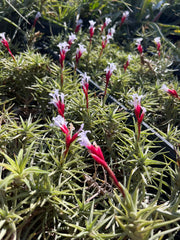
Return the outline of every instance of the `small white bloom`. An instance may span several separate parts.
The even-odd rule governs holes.
[[[131,55],[128,55],[128,61],[129,63],[132,59]]]
[[[143,38],[139,38],[135,40],[137,45],[140,45],[142,40],[143,40]]]
[[[37,12],[35,18],[35,19],[39,19],[41,17],[41,13],[39,12]]]
[[[133,101],[130,102],[130,104],[134,105],[134,106],[136,109],[137,105],[140,105],[142,97],[143,97],[143,95],[139,95],[136,93],[132,95]]]
[[[61,128],[63,125],[67,126],[67,123],[64,118],[60,115],[56,116],[58,117],[53,117],[54,125]]]
[[[79,47],[76,52],[78,54],[80,51],[82,55],[83,52],[86,52],[86,49],[83,44],[79,44]]]
[[[91,20],[89,20],[90,27],[88,28],[95,27],[93,26],[97,23],[95,21]]]
[[[64,43],[59,43],[57,46],[61,49],[59,50],[64,49],[68,48],[68,43],[66,42],[62,42]]]
[[[113,28],[108,29],[108,35],[111,35],[113,38],[113,36],[115,32],[115,27],[111,27]]]
[[[109,40],[113,38],[111,35],[107,35],[107,37],[106,37],[108,44],[109,42]]]
[[[156,37],[155,39],[154,37],[154,41],[156,44],[160,43],[160,37]]]
[[[127,18],[129,15],[129,11],[125,11],[124,13],[123,11],[123,17]]]
[[[79,134],[82,130],[83,132],[84,124],[85,123],[81,124],[80,128],[79,128],[78,132]]]
[[[105,25],[108,26],[111,22],[112,20],[111,19],[107,17],[106,19],[105,17]]]
[[[109,65],[106,69],[103,70],[107,72],[106,73],[107,75],[108,71],[111,75],[113,71],[116,70],[116,67],[114,63],[110,63],[110,67]]]
[[[77,39],[76,35],[72,33],[69,35],[69,41],[73,43],[75,39],[76,40]]]
[[[60,52],[64,51],[65,54],[68,50],[69,52],[68,46],[70,45],[66,42],[62,42],[64,43],[60,43],[56,46],[58,46],[60,50]]]
[[[64,95],[65,97],[64,93],[59,94],[59,90],[57,88],[56,90],[55,88],[54,93],[51,93],[49,94],[52,98],[50,102],[48,103],[55,105],[53,106],[57,107],[57,103],[59,102],[59,96],[61,99],[61,103],[64,104]]]
[[[91,144],[87,136],[87,133],[91,131],[85,131],[83,130],[79,133],[78,138],[77,140],[81,146],[85,146],[86,147],[91,145]]]
[[[142,114],[145,114],[146,112],[146,108],[141,106]]]
[[[80,26],[79,25],[81,26],[83,22],[83,20],[82,19],[78,19],[76,22],[76,26]]]
[[[81,73],[80,75],[82,78],[82,82],[81,83],[83,87],[84,85],[84,84],[89,82],[90,78],[91,77],[86,75],[88,74],[85,72],[86,73]]]
[[[164,92],[168,92],[169,89],[164,83],[161,88],[161,90],[166,91]]]
[[[1,33],[0,34],[0,38],[2,39],[6,39],[5,36],[5,32]]]

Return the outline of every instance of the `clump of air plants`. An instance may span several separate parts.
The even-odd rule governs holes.
[[[1,61],[3,68],[1,72],[2,83],[14,93],[22,92],[21,108],[29,104],[32,111],[27,108],[23,110],[28,116],[32,113],[32,121],[23,119],[20,111],[15,109],[16,118],[10,115],[5,105],[10,103],[2,102],[0,125],[1,158],[3,162],[0,169],[3,207],[0,231],[4,238],[13,238],[19,236],[26,231],[24,238],[55,238],[59,236],[71,239],[112,239],[156,239],[172,237],[180,229],[179,222],[179,198],[180,160],[177,161],[178,169],[176,174],[171,166],[176,162],[161,154],[151,151],[151,146],[156,152],[155,142],[148,138],[152,134],[147,131],[141,132],[142,122],[147,111],[141,104],[142,97],[137,94],[132,95],[135,119],[134,123],[135,131],[130,128],[128,120],[131,115],[126,113],[121,105],[116,103],[105,105],[108,91],[112,85],[116,91],[110,93],[119,95],[125,105],[131,91],[147,93],[146,106],[150,109],[147,118],[157,107],[159,116],[163,109],[158,106],[158,98],[162,100],[164,95],[159,96],[158,87],[161,80],[168,82],[170,78],[167,71],[161,70],[161,76],[156,69],[166,64],[165,54],[165,46],[162,50],[159,36],[155,38],[156,52],[152,59],[155,74],[142,66],[147,62],[144,56],[148,56],[151,62],[151,57],[146,46],[141,44],[142,40],[146,43],[148,39],[147,28],[142,34],[135,32],[135,36],[144,36],[136,41],[137,49],[141,62],[135,60],[137,55],[131,47],[130,37],[123,42],[114,43],[106,48],[107,44],[112,40],[116,27],[125,35],[123,26],[130,12],[126,11],[122,14],[121,22],[114,23],[115,15],[113,15],[113,28],[106,28],[112,22],[110,18],[106,18],[103,24],[97,25],[100,18],[96,21],[90,20],[85,33],[81,31],[82,19],[77,20],[73,33],[66,32],[71,29],[71,18],[62,32],[67,38],[59,44],[59,64],[47,60],[47,55],[37,54],[30,56],[35,48],[29,48],[27,65],[23,65],[25,61],[25,53],[15,57],[21,63],[17,65],[7,59]],[[102,105],[98,92],[90,94],[89,86],[90,76],[102,84],[105,78],[104,97]],[[180,98],[176,90],[163,85],[161,89],[170,96],[170,108],[173,104],[177,109]],[[82,178],[85,174],[90,176],[94,170],[91,164],[87,164],[86,158],[89,154],[93,159],[94,165],[102,166],[105,178],[96,178],[97,168],[93,177]],[[54,106],[58,115],[52,118],[53,124],[59,128],[54,132],[49,126],[49,115],[47,101]],[[50,14],[57,17],[57,12],[53,12],[53,8],[66,15],[67,6],[59,2],[52,6]],[[65,61],[67,52],[74,57],[74,78],[71,69],[65,69]],[[174,173],[174,181],[177,186],[173,190],[164,177],[167,171],[170,179]],[[101,10],[103,16],[111,16],[110,7],[107,2]],[[15,60],[3,33],[0,39],[10,55]],[[37,13],[30,34],[34,34],[37,22],[41,14]],[[77,40],[78,47],[76,52],[72,53],[72,44]],[[115,188],[106,182],[106,173],[112,180]],[[91,137],[95,140],[92,144],[87,136],[89,131],[83,129],[91,129]],[[39,101],[33,97],[38,95],[44,104],[38,109]],[[82,66],[84,73],[75,74],[77,68]],[[55,85],[57,89],[50,93],[51,101],[48,100],[48,94]],[[166,194],[161,185],[166,185],[170,193]],[[156,167],[160,163],[161,159],[165,160],[162,168]],[[178,138],[176,134],[179,130],[174,129],[174,137],[178,143]],[[82,6],[73,6],[72,10],[80,10]],[[85,60],[86,68],[79,64],[81,60]],[[111,4],[118,4],[122,5],[121,1],[112,1]],[[43,7],[43,15],[46,16],[46,3]],[[81,81],[82,94],[81,95],[78,80]],[[46,114],[40,119],[42,108]],[[124,56],[124,51],[129,51],[126,60]],[[88,54],[80,60],[87,48]],[[22,210],[22,204],[17,204],[20,200],[25,203]],[[113,73],[114,82],[109,85]],[[8,87],[5,77],[12,85]],[[61,75],[60,81],[57,77],[60,71]],[[2,100],[5,94],[1,89]],[[33,120],[38,117],[41,123]],[[101,62],[96,60],[102,56]],[[33,167],[38,165],[43,169]],[[36,203],[34,209],[31,203]],[[162,204],[158,207],[159,199]],[[61,20],[58,26],[63,25]],[[29,101],[26,92],[30,95]],[[23,166],[25,171],[21,174]],[[15,161],[10,158],[15,156]],[[63,74],[66,74],[66,82]],[[34,63],[32,68],[30,62]],[[31,223],[35,222],[37,226]]]

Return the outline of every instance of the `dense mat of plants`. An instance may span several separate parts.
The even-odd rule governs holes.
[[[1,1],[0,6],[1,15],[0,52],[0,180],[0,239],[6,240],[17,239],[23,240],[32,239],[130,239],[134,240],[179,239],[180,219],[179,197],[180,183],[179,143],[180,131],[179,127],[180,93],[177,70],[179,61],[178,36],[180,29],[178,25],[178,0],[170,5],[171,1],[130,1],[37,1]],[[159,139],[151,138],[152,132],[148,129],[141,129],[143,120],[159,133],[174,146],[177,158],[171,160],[163,147],[159,148]],[[126,107],[128,111],[116,104],[107,102],[109,94]],[[91,81],[99,85],[103,92],[90,90]]]

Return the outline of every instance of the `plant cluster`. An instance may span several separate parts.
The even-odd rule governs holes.
[[[0,34],[0,78],[1,82],[0,95],[0,222],[0,239],[6,240],[65,239],[130,239],[135,240],[178,239],[180,227],[180,183],[179,121],[180,103],[178,81],[170,66],[176,56],[176,47],[168,37],[166,29],[179,30],[178,26],[164,26],[158,21],[168,9],[170,1],[137,1],[134,6],[132,1],[59,1],[37,0],[32,3],[25,1],[3,1],[0,5],[2,13],[2,22],[12,26],[11,30]],[[151,139],[151,130],[142,128],[143,119],[173,144],[176,152],[177,159],[171,159],[163,148],[158,147],[158,139]],[[110,94],[126,107],[122,108],[114,102],[108,102]],[[50,36],[47,29],[50,29],[50,33],[58,30],[59,34]],[[95,84],[99,85],[102,91],[95,91]],[[15,14],[11,18],[5,7]],[[132,30],[135,20],[137,25],[133,34]],[[174,6],[179,5],[175,1]],[[43,25],[46,29],[43,33]]]

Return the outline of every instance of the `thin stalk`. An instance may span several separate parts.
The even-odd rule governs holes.
[[[61,90],[63,90],[63,85],[64,79],[63,72],[63,68],[61,67],[60,79],[61,83]]]
[[[91,50],[92,44],[92,39],[90,38],[88,50],[87,58],[86,67],[88,71],[89,62],[89,58]]]

